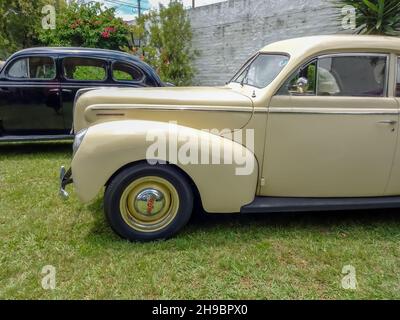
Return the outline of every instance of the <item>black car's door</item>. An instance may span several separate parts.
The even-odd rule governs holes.
[[[66,56],[61,58],[60,57],[59,65],[62,71],[61,74],[61,80],[62,102],[64,113],[64,121],[65,127],[69,130],[71,129],[73,120],[73,105],[77,91],[86,88],[95,88],[109,86],[108,76],[109,62],[105,59],[88,57],[70,56]]]
[[[60,84],[58,79],[55,58],[50,56],[26,56],[22,57],[18,57],[11,61],[3,69],[0,76],[0,135],[39,135],[60,134],[65,133],[60,93]]]

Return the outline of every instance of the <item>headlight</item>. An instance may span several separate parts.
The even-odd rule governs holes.
[[[75,137],[73,145],[73,155],[75,155],[79,148],[88,130],[89,129],[84,129],[80,131],[75,135]]]

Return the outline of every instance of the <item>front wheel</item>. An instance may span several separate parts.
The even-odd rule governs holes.
[[[193,208],[193,193],[185,175],[175,168],[168,165],[151,165],[147,163],[141,163],[124,169],[114,177],[107,187],[104,200],[105,214],[113,230],[122,237],[131,241],[149,241],[170,238],[180,231],[187,223],[191,216]]]

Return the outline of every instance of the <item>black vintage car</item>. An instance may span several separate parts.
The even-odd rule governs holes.
[[[20,51],[10,57],[0,69],[0,141],[41,140],[70,138],[72,123],[73,105],[76,94],[80,89],[106,87],[158,87],[164,85],[154,70],[148,65],[136,57],[125,53],[107,50],[79,48],[33,48]]]

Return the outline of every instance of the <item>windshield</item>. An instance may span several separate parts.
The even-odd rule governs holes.
[[[284,55],[260,54],[258,56],[242,69],[238,76],[233,79],[233,82],[249,85],[259,88],[263,88],[269,85],[273,81],[286,65],[289,61],[289,57]]]

